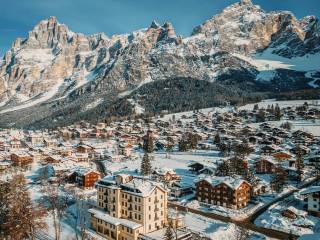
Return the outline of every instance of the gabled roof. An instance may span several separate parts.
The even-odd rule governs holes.
[[[205,177],[207,178],[197,180],[197,182],[199,182],[203,180],[207,182],[213,186],[215,186],[219,185],[223,183],[230,187],[232,189],[238,189],[242,183],[246,183],[251,186],[251,184],[244,180],[239,178],[227,177],[222,177],[214,176],[212,177]]]

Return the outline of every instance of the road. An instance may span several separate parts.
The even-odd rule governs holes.
[[[199,210],[182,206],[178,204],[169,201],[168,206],[171,208],[176,209],[180,211],[187,212],[191,212],[209,218],[217,220],[228,223],[233,223],[237,225],[238,226],[251,230],[255,232],[261,233],[269,237],[279,239],[289,239],[290,235],[290,234],[283,232],[271,229],[267,229],[262,227],[257,226],[249,221],[244,221],[246,220],[240,221],[234,220],[229,217],[227,217],[216,214],[210,212],[206,212]],[[299,236],[293,236],[295,240]]]
[[[254,221],[262,214],[272,205],[289,197],[296,192],[303,188],[307,187],[320,180],[320,176],[310,181],[302,184],[296,189],[294,189],[277,198],[270,202],[265,204],[248,217],[242,220],[236,220],[229,217],[224,216],[217,214],[209,212],[205,212],[200,210],[186,207],[179,204],[175,202],[169,202],[168,207],[179,210],[179,211],[190,212],[207,217],[213,219],[228,223],[233,223],[241,227],[245,227],[245,228],[265,235],[271,238],[282,239],[296,239],[300,236],[289,234],[289,233],[273,229],[265,228],[254,224]]]

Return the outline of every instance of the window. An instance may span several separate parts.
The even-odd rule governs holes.
[[[149,214],[149,221],[151,218],[151,214]]]
[[[151,224],[149,224],[149,230],[151,230]]]
[[[151,198],[149,196],[149,202],[151,202]]]

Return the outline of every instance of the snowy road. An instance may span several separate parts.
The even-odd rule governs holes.
[[[261,227],[262,226],[257,226],[254,222],[261,214],[268,210],[268,208],[274,204],[283,200],[289,197],[296,192],[302,189],[311,185],[320,179],[320,177],[311,180],[302,184],[296,189],[291,190],[285,194],[267,203],[261,207],[257,209],[254,213],[247,218],[242,220],[237,220],[230,217],[224,216],[210,212],[207,212],[200,210],[183,206],[174,202],[169,202],[168,205],[171,208],[186,212],[191,212],[209,218],[229,223],[233,223],[241,227],[244,227],[252,231],[260,233],[272,238],[281,239],[289,239],[289,237],[294,237],[292,238],[297,240],[298,236],[289,234],[289,233],[273,229]]]

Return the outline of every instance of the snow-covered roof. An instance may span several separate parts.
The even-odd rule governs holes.
[[[116,218],[97,209],[89,209],[88,212],[95,215],[93,216],[105,222],[118,226],[116,225],[120,225],[128,227],[132,229],[136,229],[137,228],[142,227],[142,225],[132,221],[126,219]]]
[[[127,188],[132,189],[134,194],[139,195],[143,197],[149,196],[154,190],[156,187],[160,187],[162,188],[159,183],[158,183],[148,180],[136,178],[133,178],[130,182],[122,184],[121,186],[125,188]],[[132,193],[131,190],[130,192]]]
[[[290,206],[286,209],[292,212],[298,216],[307,216],[308,214],[306,211],[300,210],[292,206]]]
[[[250,185],[247,181],[244,180],[239,178],[227,177],[221,177],[215,176],[211,177],[211,176],[209,177],[205,177],[207,178],[197,180],[197,182],[204,180],[211,184],[212,186],[216,186],[222,183],[226,184],[228,186],[233,189],[235,189],[239,188],[240,185],[245,182],[246,183],[247,183]]]
[[[320,192],[320,186],[312,186],[310,187],[305,189],[300,192],[301,195],[305,195],[317,192]]]

